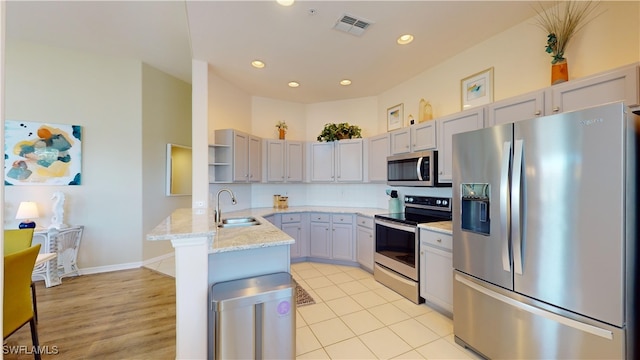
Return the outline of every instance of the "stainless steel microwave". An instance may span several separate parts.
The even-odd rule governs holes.
[[[387,156],[387,184],[394,186],[419,186],[430,187],[451,186],[451,183],[439,183],[437,173],[437,151],[425,151],[421,152],[415,152],[406,154]]]

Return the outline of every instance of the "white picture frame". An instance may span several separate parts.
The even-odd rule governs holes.
[[[387,123],[388,131],[390,131],[402,128],[404,125],[403,102],[399,104],[391,107],[387,109]]]
[[[469,76],[461,80],[461,105],[462,111],[476,106],[483,105],[493,102],[493,67],[487,69]]]

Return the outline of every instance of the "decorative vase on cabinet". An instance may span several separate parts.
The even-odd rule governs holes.
[[[551,84],[554,85],[560,83],[565,82],[569,80],[568,71],[568,65],[566,59],[561,60],[556,63],[552,64],[551,73]]]

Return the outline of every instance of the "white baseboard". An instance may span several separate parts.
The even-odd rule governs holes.
[[[86,268],[80,268],[78,272],[82,275],[94,274],[115,271],[132,269],[139,268],[143,266],[142,262],[134,262],[130,263],[112,265],[96,267]]]
[[[174,257],[174,252],[172,252],[167,254],[166,254],[153,258],[145,260],[142,262],[142,266],[146,266],[153,263],[157,262]]]
[[[173,257],[175,253],[169,253],[153,258],[149,259],[139,262],[133,262],[129,263],[112,265],[79,269],[79,273],[82,275],[94,274],[101,273],[139,268],[166,259]]]

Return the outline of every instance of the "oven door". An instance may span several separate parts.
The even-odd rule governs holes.
[[[375,220],[376,236],[375,240],[376,246],[374,257],[375,262],[388,268],[402,275],[415,281],[418,281],[418,275],[417,256],[418,246],[416,246],[418,241],[416,228],[417,227],[377,218]]]

